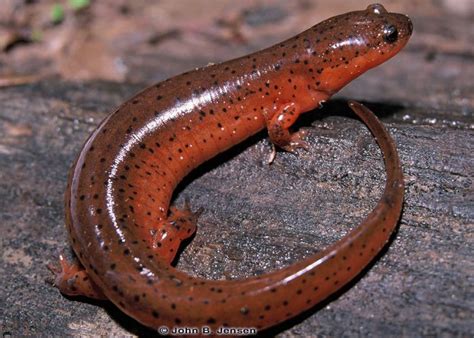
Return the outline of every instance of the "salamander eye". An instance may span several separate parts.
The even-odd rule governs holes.
[[[392,25],[390,25],[385,27],[384,28],[383,33],[383,37],[386,42],[391,43],[395,42],[398,38],[398,32],[396,27]]]
[[[373,13],[376,14],[388,13],[386,9],[380,4],[376,3],[368,6],[367,9],[368,11]]]

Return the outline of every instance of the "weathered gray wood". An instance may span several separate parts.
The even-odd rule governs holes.
[[[358,224],[371,209],[382,192],[384,173],[380,152],[364,126],[352,116],[344,101],[348,98],[364,99],[388,126],[398,145],[406,179],[406,199],[399,229],[390,246],[358,280],[323,304],[302,316],[270,332],[285,337],[316,334],[324,336],[414,336],[429,335],[468,336],[474,331],[473,304],[474,142],[474,84],[474,58],[471,50],[460,43],[425,45],[421,38],[414,37],[414,44],[392,61],[359,79],[321,110],[306,114],[298,124],[309,131],[310,151],[298,156],[280,153],[272,166],[264,164],[270,149],[264,132],[203,166],[186,179],[177,192],[176,203],[181,204],[184,196],[189,196],[194,207],[206,206],[196,237],[182,254],[178,267],[194,275],[210,278],[232,278],[249,276],[290,264],[332,243]],[[66,299],[44,281],[51,275],[45,265],[55,260],[58,253],[67,248],[67,238],[63,223],[63,200],[67,171],[85,139],[107,112],[143,86],[92,82],[81,84],[51,80],[32,85],[0,90],[0,329],[3,334],[147,334],[152,333],[126,317],[109,304]],[[448,41],[436,29],[439,19],[419,17],[414,26],[433,28],[442,43]],[[469,21],[455,16],[451,29],[460,34]],[[176,70],[185,70],[191,61],[176,60]]]

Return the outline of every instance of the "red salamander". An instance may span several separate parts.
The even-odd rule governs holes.
[[[399,218],[403,197],[403,178],[395,145],[387,131],[367,108],[355,102],[350,102],[351,107],[372,131],[383,152],[387,169],[387,179],[384,193],[376,207],[361,224],[339,241],[322,251],[280,270],[240,280],[207,280],[193,277],[174,268],[171,264],[182,241],[194,233],[199,212],[192,212],[188,205],[182,209],[169,206],[173,190],[183,177],[200,164],[265,128],[273,144],[288,152],[307,145],[299,133],[290,133],[289,128],[301,113],[312,110],[356,77],[398,53],[408,41],[412,31],[412,24],[407,16],[386,11],[382,5],[374,4],[364,10],[351,12],[330,18],[283,42],[244,57],[184,73],[148,88],[124,103],[104,120],[88,139],[71,169],[65,200],[66,223],[72,246],[81,264],[68,263],[61,257],[61,269],[55,268],[57,287],[66,295],[80,295],[109,300],[127,314],[148,327],[175,326],[198,327],[204,325],[214,329],[222,327],[254,327],[261,330],[282,322],[314,306],[354,278],[376,255],[386,243]]]

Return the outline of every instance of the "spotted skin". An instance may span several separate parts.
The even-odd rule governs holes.
[[[287,131],[300,113],[313,109],[357,76],[395,55],[408,42],[412,29],[411,22],[406,16],[387,12],[381,5],[371,5],[365,10],[352,12],[331,18],[290,39],[269,48],[244,57],[185,73],[148,88],[123,104],[105,119],[89,138],[71,169],[65,198],[66,222],[73,248],[81,264],[70,264],[62,260],[62,270],[57,272],[56,284],[62,292],[72,295],[81,294],[97,298],[107,298],[123,311],[145,325],[155,329],[162,325],[209,326],[213,328],[224,326],[252,326],[262,330],[296,315],[320,302],[352,279],[370,262],[386,243],[398,220],[403,198],[403,180],[396,148],[388,133],[371,112],[358,103],[351,102],[350,106],[372,131],[383,152],[387,169],[387,181],[383,196],[375,208],[361,224],[342,239],[325,250],[283,269],[247,279],[219,281],[196,278],[177,270],[171,265],[180,243],[194,233],[198,214],[187,208],[169,210],[170,198],[178,182],[197,166],[219,153],[267,127],[272,141],[278,146],[290,151],[303,144],[301,138]]]

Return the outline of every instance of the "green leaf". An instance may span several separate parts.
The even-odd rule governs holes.
[[[89,0],[68,0],[68,2],[70,6],[73,10],[80,10],[89,6],[91,1]]]
[[[54,4],[51,10],[50,15],[52,23],[57,24],[63,21],[64,19],[64,9],[62,5],[57,3],[55,4]]]

